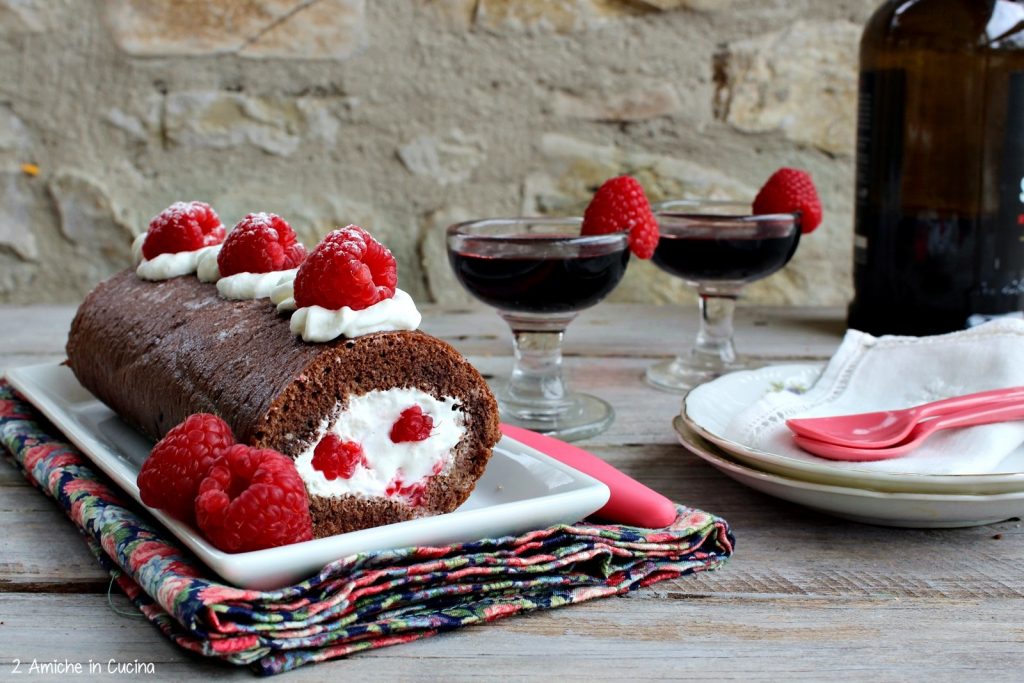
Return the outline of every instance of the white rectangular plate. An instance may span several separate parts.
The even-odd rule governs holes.
[[[408,521],[265,550],[233,554],[220,551],[204,540],[196,530],[153,508],[146,508],[205,564],[230,583],[246,588],[273,589],[306,579],[330,562],[353,554],[409,546],[438,546],[518,533],[561,523],[574,523],[601,508],[609,498],[608,486],[506,436],[498,443],[485,472],[469,499],[453,513]],[[153,443],[136,431],[80,385],[68,367],[52,363],[12,369],[6,378],[107,475],[142,506],[135,478]]]

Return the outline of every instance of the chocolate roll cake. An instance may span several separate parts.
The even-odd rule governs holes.
[[[306,343],[289,330],[289,320],[264,299],[241,301],[223,299],[215,286],[186,275],[154,283],[140,279],[130,268],[101,283],[85,299],[73,321],[67,346],[68,364],[82,385],[135,427],[156,440],[192,413],[207,412],[221,416],[232,428],[239,442],[274,449],[294,458],[309,493],[315,536],[319,537],[453,510],[469,496],[500,436],[496,403],[483,378],[455,349],[438,339],[417,331],[380,332],[323,343]],[[330,477],[316,465],[316,446],[334,433],[359,440],[365,458],[349,477]],[[420,441],[394,442],[389,430],[401,414],[414,406],[434,418],[429,436]]]

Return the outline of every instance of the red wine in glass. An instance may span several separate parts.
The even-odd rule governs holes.
[[[593,247],[581,246],[571,251],[557,249],[549,255],[542,252],[516,253],[507,243],[497,246],[491,241],[477,241],[466,239],[459,250],[449,251],[450,264],[457,278],[468,291],[481,301],[502,310],[543,314],[580,311],[596,304],[612,291],[624,275],[629,255],[628,249],[603,245]]]
[[[781,236],[744,236],[734,237],[710,235],[684,235],[662,234],[651,261],[664,271],[694,283],[727,281],[745,283],[764,278],[780,269],[790,260],[799,242],[800,230],[795,230]]]

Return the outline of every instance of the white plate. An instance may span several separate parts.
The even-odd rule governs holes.
[[[732,458],[757,469],[782,476],[822,484],[865,488],[877,491],[982,495],[1024,492],[1024,449],[1020,449],[1002,464],[1007,471],[987,474],[926,474],[877,471],[846,464],[840,468],[830,461],[808,454],[801,458],[755,449],[725,437],[727,426],[733,418],[769,392],[784,387],[809,387],[817,378],[823,366],[819,364],[790,364],[730,373],[693,389],[683,400],[682,417],[688,427],[726,452]]]
[[[882,492],[848,487],[824,485],[780,476],[749,468],[730,459],[727,454],[689,429],[681,417],[677,416],[672,423],[682,445],[717,469],[738,482],[763,493],[852,521],[885,526],[919,528],[944,528],[978,526],[1024,516],[1024,492],[989,495],[964,495]]]
[[[576,522],[601,508],[609,499],[609,489],[604,484],[506,436],[498,443],[482,477],[468,500],[452,513],[347,533],[286,546],[245,553],[228,554],[210,545],[192,528],[153,508],[149,511],[205,563],[228,582],[247,588],[266,589],[281,587],[308,578],[330,562],[357,553],[416,545],[437,546],[507,535],[556,524]],[[52,364],[17,368],[7,373],[8,381],[24,395],[109,477],[141,504],[135,478],[153,443],[120,420],[110,409],[81,386],[68,367]]]

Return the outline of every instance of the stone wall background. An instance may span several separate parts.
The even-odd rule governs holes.
[[[637,175],[653,200],[675,197],[752,198],[762,181],[781,164],[810,169],[826,205],[824,226],[804,241],[788,269],[751,288],[751,301],[791,304],[844,304],[850,295],[856,58],[860,29],[880,0],[0,0],[0,302],[76,301],[100,279],[128,264],[130,241],[160,209],[180,198],[210,201],[228,227],[249,211],[273,211],[288,219],[308,246],[334,226],[358,222],[387,243],[398,258],[400,285],[415,297],[454,304],[468,301],[448,271],[442,237],[444,226],[459,219],[538,212],[579,212],[600,180],[622,173]],[[689,299],[684,285],[635,259],[613,300],[663,302]]]

